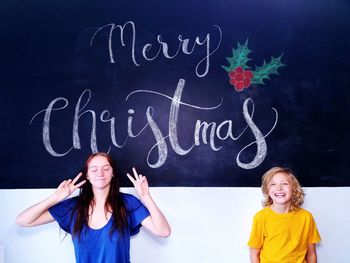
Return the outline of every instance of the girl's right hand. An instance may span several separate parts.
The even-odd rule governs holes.
[[[81,177],[82,173],[81,172],[72,180],[73,179],[64,180],[58,187],[55,193],[53,194],[57,200],[59,202],[64,200],[71,195],[74,191],[80,187],[85,183],[86,183],[86,180],[84,180],[77,184],[76,183],[79,179]]]
[[[48,210],[51,207],[62,201],[72,194],[74,191],[85,183],[86,183],[86,179],[79,183],[76,184],[80,177],[81,177],[82,173],[79,173],[73,180],[69,179],[62,182],[58,187],[54,194],[40,202],[30,207],[25,210],[17,217],[16,222],[18,225],[27,227],[45,224],[54,221],[54,219]]]

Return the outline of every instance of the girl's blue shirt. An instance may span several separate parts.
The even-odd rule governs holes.
[[[75,253],[76,261],[78,263],[130,263],[130,257],[129,253],[130,249],[130,236],[137,234],[139,231],[143,220],[150,215],[149,211],[147,209],[137,198],[130,194],[120,193],[128,213],[128,228],[124,230],[124,236],[117,230],[110,234],[113,221],[113,217],[110,218],[106,225],[99,229],[93,229],[85,225],[79,240],[76,236],[72,236]],[[65,200],[50,208],[49,211],[53,217],[58,223],[61,228],[68,233],[72,233],[76,217],[76,213],[72,214],[77,203],[77,197],[73,197]]]

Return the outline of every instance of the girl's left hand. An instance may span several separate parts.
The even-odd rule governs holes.
[[[142,199],[150,194],[149,192],[149,188],[148,183],[146,177],[141,175],[140,173],[139,175],[134,167],[132,168],[133,174],[133,176],[128,173],[127,174],[127,175],[129,179],[133,184],[137,192],[138,196]]]

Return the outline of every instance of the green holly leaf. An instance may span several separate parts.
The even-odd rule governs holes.
[[[249,67],[247,64],[251,59],[248,58],[248,55],[252,52],[248,47],[248,38],[242,46],[238,41],[237,46],[237,48],[232,50],[232,57],[228,57],[226,58],[229,64],[229,66],[222,66],[222,68],[228,72],[230,72],[240,66],[244,69],[249,69]]]
[[[275,58],[272,56],[270,61],[268,64],[264,59],[263,65],[259,66],[256,66],[255,72],[254,70],[253,73],[253,77],[251,83],[254,84],[265,84],[263,79],[270,79],[269,75],[274,74],[279,75],[278,71],[277,70],[281,67],[286,65],[281,62],[281,58],[283,54],[282,53],[279,57]]]

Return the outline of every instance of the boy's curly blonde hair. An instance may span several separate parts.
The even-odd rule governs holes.
[[[263,175],[262,180],[262,186],[261,186],[264,197],[263,206],[266,207],[272,205],[273,201],[269,195],[268,193],[269,191],[269,185],[274,175],[278,173],[283,173],[287,175],[290,183],[292,187],[292,193],[291,206],[289,210],[289,211],[293,212],[300,208],[304,201],[304,198],[305,194],[300,184],[295,176],[291,170],[287,168],[281,167],[274,167],[270,169]]]

